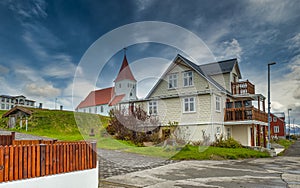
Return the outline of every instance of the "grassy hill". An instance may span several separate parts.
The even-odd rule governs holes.
[[[94,129],[95,133],[99,133],[99,131],[103,130],[103,127],[107,126],[108,121],[108,117],[92,114],[82,113],[67,111],[54,110],[40,109],[36,109],[32,108],[30,109],[33,113],[28,120],[28,129],[27,133],[42,136],[64,140],[77,140],[88,139],[88,136],[92,128]],[[7,124],[8,118],[2,118],[2,115],[7,111],[0,111],[0,117],[1,115],[0,124],[0,128],[7,128]],[[26,132],[24,125],[21,130],[17,122],[17,126],[14,130],[21,132]],[[25,123],[22,124],[25,125]]]

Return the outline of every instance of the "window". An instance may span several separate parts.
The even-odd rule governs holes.
[[[193,84],[193,72],[191,71],[186,71],[188,72],[184,72],[183,75],[183,84],[185,87],[188,86],[192,86]]]
[[[221,111],[221,98],[218,96],[216,96],[215,99],[216,107],[216,111],[219,112]]]
[[[3,98],[2,97],[1,102],[4,102],[6,100]]]
[[[97,106],[95,106],[94,111],[95,114],[97,114]]]
[[[103,111],[103,106],[102,107],[101,105],[100,110],[102,114],[104,110]]]
[[[227,138],[230,138],[231,136],[231,128],[227,128]]]
[[[277,117],[274,116],[273,118],[273,122],[277,122]]]
[[[148,111],[150,115],[157,115],[157,101],[149,101],[148,106]]]
[[[183,110],[185,112],[195,112],[195,97],[187,97],[189,98],[184,98],[183,103],[184,101]]]
[[[221,127],[216,127],[216,134],[219,135],[221,134]]]
[[[91,112],[91,108],[88,108],[89,112],[90,114]]]
[[[279,133],[279,126],[274,126],[274,133]]]
[[[9,109],[9,104],[7,104],[6,107],[6,109]]]
[[[169,89],[176,88],[177,88],[177,84],[178,74],[176,73],[172,74],[170,74],[169,77],[169,82],[168,87]]]
[[[5,104],[1,104],[1,109],[5,109]]]

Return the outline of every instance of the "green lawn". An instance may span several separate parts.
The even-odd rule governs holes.
[[[199,160],[210,160],[231,159],[235,159],[254,158],[262,158],[269,157],[269,154],[265,152],[260,152],[245,148],[230,148],[210,147],[202,148],[198,146],[193,146],[187,145],[189,146],[184,147],[181,151],[174,156],[173,155],[172,159],[177,160],[188,160],[192,159]]]
[[[275,142],[285,147],[285,149],[289,148],[294,142],[294,140],[280,139]]]

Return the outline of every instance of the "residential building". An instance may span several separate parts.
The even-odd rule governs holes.
[[[35,101],[33,100],[26,99],[26,97],[22,95],[18,96],[0,95],[0,109],[3,110],[9,110],[16,106],[30,107],[34,107],[35,105]]]
[[[108,116],[111,109],[121,102],[125,102],[131,100],[137,100],[136,91],[136,80],[133,75],[128,63],[126,55],[124,56],[121,67],[117,76],[114,82],[114,87],[112,87],[91,91],[87,97],[76,107],[76,112],[82,112],[98,114]],[[124,103],[122,108],[129,108]]]
[[[114,92],[110,102],[106,101],[106,105],[126,110],[130,112],[134,106],[143,108],[150,115],[154,116],[158,119],[163,130],[169,135],[168,127],[170,122],[175,122],[178,124],[177,133],[183,140],[194,142],[202,141],[207,137],[211,142],[222,135],[227,138],[232,137],[245,146],[262,146],[266,147],[267,137],[267,115],[265,112],[265,96],[255,93],[255,86],[247,80],[243,82],[237,59],[232,59],[199,65],[178,54],[149,93],[144,99],[137,99],[135,94],[136,92],[136,82],[131,71],[126,73],[127,76],[120,76],[121,69],[118,75],[113,88]],[[126,59],[127,66],[130,71],[127,60]],[[162,137],[169,137],[164,135],[162,133]],[[125,61],[123,60],[122,68]],[[124,86],[129,88],[123,89]]]
[[[275,113],[271,113],[270,126],[271,124],[270,130],[271,130],[270,134],[272,138],[285,138],[285,116],[284,112],[277,112]]]

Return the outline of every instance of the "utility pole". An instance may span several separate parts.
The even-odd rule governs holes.
[[[267,148],[270,149],[271,149],[270,138],[270,117],[271,119],[270,114],[270,107],[271,109],[270,104],[271,104],[270,99],[270,67],[271,65],[275,65],[277,63],[275,62],[270,62],[272,63],[268,63],[268,141]]]
[[[288,111],[288,120],[289,126],[288,137],[290,141],[290,127],[291,129],[290,122],[290,117],[289,112],[293,109],[289,108]]]

